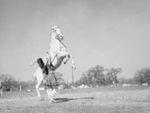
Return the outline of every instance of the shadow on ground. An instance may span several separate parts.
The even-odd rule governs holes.
[[[94,99],[94,97],[83,97],[79,98],[54,98],[54,99],[56,102],[55,103],[67,102],[73,100],[86,99]]]

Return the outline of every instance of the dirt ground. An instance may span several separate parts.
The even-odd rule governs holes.
[[[46,96],[43,91],[42,93],[43,97],[43,100],[39,101],[34,91],[28,92],[18,92],[7,94],[6,93],[5,97],[0,99],[0,113],[150,113],[150,88],[144,88],[146,89],[141,88],[121,89],[114,90],[114,89],[109,90],[109,88],[105,89],[105,88],[101,89],[78,89],[62,91],[59,91],[59,94],[55,97],[56,103],[51,103],[47,100]]]

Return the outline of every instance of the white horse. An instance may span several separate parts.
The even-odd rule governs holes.
[[[36,88],[39,99],[41,99],[41,94],[40,96],[39,88],[43,81],[46,76],[44,76],[43,72],[41,67],[43,67],[44,68],[46,65],[47,71],[48,71],[47,76],[51,76],[52,75],[48,73],[53,73],[53,71],[55,71],[62,63],[63,61],[65,65],[70,57],[71,58],[72,64],[73,69],[76,69],[74,60],[73,59],[72,55],[70,55],[70,54],[67,50],[66,46],[62,43],[63,37],[63,35],[61,31],[58,26],[54,26],[53,28],[52,26],[51,40],[50,45],[50,49],[48,53],[47,51],[47,56],[43,58],[42,59],[44,66],[44,67],[43,66],[38,67],[38,68],[35,73],[34,76],[36,78],[37,82]],[[48,98],[51,100],[49,101],[53,101],[53,97],[56,93],[55,89],[51,87],[48,90],[47,88],[47,92]],[[36,61],[31,64],[32,65],[38,61]],[[48,82],[47,84],[49,84]]]

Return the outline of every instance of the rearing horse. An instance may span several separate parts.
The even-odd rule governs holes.
[[[41,94],[40,96],[39,88],[42,83],[44,79],[49,78],[48,76],[52,76],[49,73],[50,73],[56,70],[62,63],[63,61],[65,65],[70,57],[71,58],[72,64],[73,69],[76,69],[74,60],[73,59],[72,55],[68,52],[66,47],[62,42],[63,38],[64,38],[62,33],[58,26],[54,26],[53,28],[52,26],[51,40],[50,44],[50,48],[49,52],[46,53],[48,53],[47,56],[41,59],[42,64],[47,67],[48,70],[48,74],[45,76],[44,75],[44,74],[41,68],[39,68],[44,66],[42,66],[38,67],[37,71],[35,72],[34,77],[36,78],[37,82],[36,88],[39,99],[41,99]],[[53,90],[47,89],[47,94],[49,99],[52,100],[53,96],[51,93],[52,92],[56,93],[55,89]],[[37,61],[36,61],[31,64],[32,65],[37,62],[38,63]],[[46,83],[49,84],[51,83]]]

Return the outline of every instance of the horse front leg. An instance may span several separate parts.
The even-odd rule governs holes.
[[[65,57],[63,61],[64,63],[65,64],[66,64],[70,57],[69,53],[67,52],[64,53],[64,57]]]
[[[60,57],[64,57],[63,61],[64,63],[65,64],[66,64],[70,57],[72,60],[72,55],[69,54],[69,52],[61,52]]]
[[[59,55],[59,57],[63,58],[63,61],[65,65],[69,59],[70,58],[71,58],[72,66],[73,69],[76,69],[75,63],[72,55],[70,54],[68,53],[70,52],[60,52]]]

